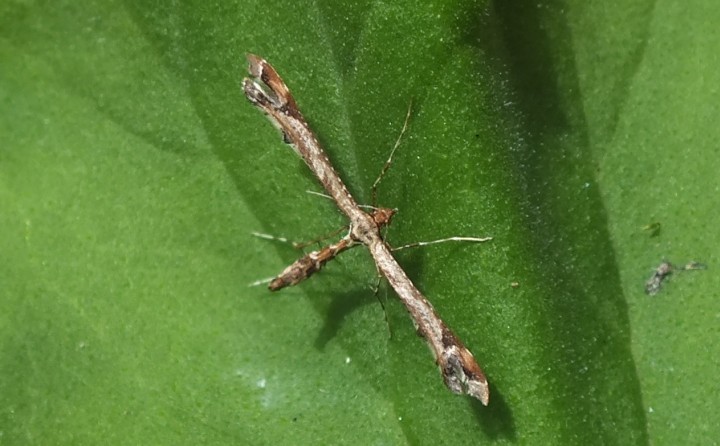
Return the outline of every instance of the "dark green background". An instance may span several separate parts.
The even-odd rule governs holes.
[[[720,436],[717,422],[720,302],[718,295],[719,126],[720,10],[713,1],[571,1],[277,2],[77,2],[5,1],[0,9],[0,444],[470,444],[474,442],[538,444],[713,444]],[[283,76],[353,194],[363,203],[398,133],[410,98],[415,103],[408,132],[380,191],[380,204],[400,209],[387,237],[395,245],[453,235],[494,236],[484,245],[449,244],[398,253],[400,263],[483,364],[492,386],[490,407],[448,392],[401,304],[383,287],[389,325],[373,294],[374,266],[362,247],[348,253],[308,283],[276,294],[247,284],[278,272],[300,255],[287,246],[252,238],[255,230],[304,241],[346,224],[331,202],[304,193],[321,190],[300,160],[281,142],[278,133],[244,98],[238,85],[246,71],[245,52],[266,56]],[[655,298],[644,295],[643,284],[662,259],[705,262],[709,270],[675,275]],[[659,235],[641,228],[659,221]]]

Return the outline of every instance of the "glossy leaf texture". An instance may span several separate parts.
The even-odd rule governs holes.
[[[717,263],[718,156],[718,10],[712,3],[540,1],[267,2],[5,2],[0,8],[0,204],[0,303],[0,433],[7,444],[421,444],[709,444],[720,436],[714,417],[718,400]],[[409,101],[414,105],[408,131],[379,190],[380,205],[399,209],[386,237],[392,246],[455,235],[495,237],[487,244],[446,244],[398,252],[398,261],[485,368],[492,388],[489,407],[448,392],[406,312],[385,284],[374,297],[375,269],[363,247],[348,251],[307,282],[275,294],[250,283],[276,274],[300,255],[291,246],[251,237],[254,230],[296,240],[310,240],[347,224],[330,201],[308,193],[322,188],[272,126],[241,94],[247,51],[266,57],[284,78],[350,191],[369,205],[370,189],[399,133]],[[643,285],[660,261],[706,263],[708,270],[673,273],[656,296],[645,296]]]

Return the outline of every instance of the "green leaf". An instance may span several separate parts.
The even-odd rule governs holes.
[[[494,2],[471,1],[312,3],[269,1],[233,4],[116,2],[5,2],[0,8],[0,98],[4,111],[0,116],[0,303],[0,438],[10,444],[428,444],[516,443],[548,444],[709,444],[720,436],[712,415],[720,388],[713,375],[718,365],[717,237],[711,229],[718,205],[717,115],[717,8],[648,2]],[[247,51],[266,57],[284,78],[350,191],[363,204],[399,133],[409,101],[414,105],[409,129],[379,190],[380,204],[400,209],[386,237],[392,246],[455,235],[495,237],[491,243],[438,245],[396,254],[409,275],[482,364],[492,385],[490,406],[448,392],[403,306],[385,285],[379,291],[386,313],[373,295],[375,268],[363,247],[344,254],[307,282],[275,294],[248,284],[281,271],[301,254],[287,246],[251,237],[253,230],[306,241],[347,224],[331,202],[304,192],[322,188],[240,90]],[[672,274],[656,297],[644,295],[643,284],[663,258],[680,265],[692,260],[708,264],[708,270]],[[641,229],[659,221],[659,233]]]

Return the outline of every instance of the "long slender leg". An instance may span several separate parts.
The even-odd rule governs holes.
[[[408,108],[402,129],[391,151],[389,156],[376,180],[374,182],[371,189],[371,202],[373,206],[377,207],[377,188],[392,163],[393,157],[401,142],[403,136],[407,129],[412,109],[412,99],[408,106]]]
[[[301,242],[293,241],[283,237],[280,237],[254,231],[250,233],[256,237],[261,238],[266,240],[277,241],[284,243],[289,244],[296,249],[301,249],[311,245],[317,244],[323,241],[335,236],[344,231],[348,230],[348,225],[343,227],[315,239],[305,242]]]
[[[434,244],[457,241],[466,242],[484,242],[489,241],[493,239],[493,237],[485,237],[481,238],[473,237],[450,237],[431,241],[421,242],[416,242],[404,245],[397,247],[392,247],[391,249],[393,252],[408,248],[426,246]]]
[[[380,271],[378,270],[377,280],[373,289],[374,293],[373,293],[376,298],[380,304],[383,311],[384,317],[386,324],[388,330],[389,338],[392,338],[392,331],[389,318],[385,304],[380,297],[379,292],[381,281],[383,277]]]

